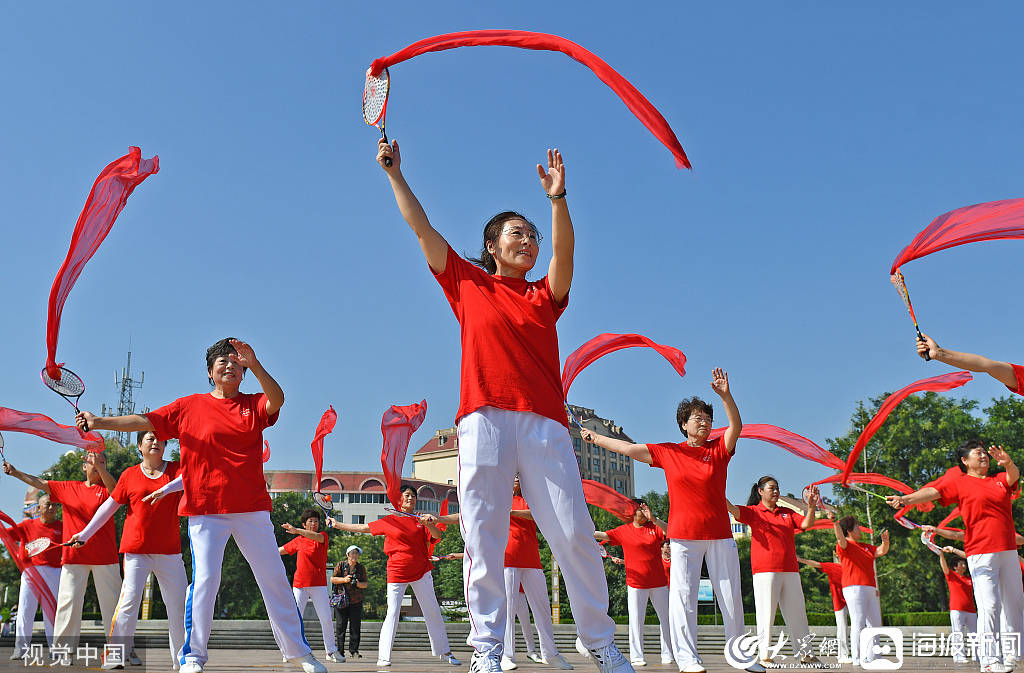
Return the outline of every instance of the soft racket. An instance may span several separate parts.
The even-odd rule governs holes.
[[[41,370],[41,377],[44,384],[66,400],[72,405],[77,414],[79,410],[77,402],[85,391],[85,385],[81,378],[73,372],[60,365],[59,367],[61,374],[60,380],[54,380],[48,374],[45,367]],[[89,430],[87,424],[85,430]]]
[[[383,508],[388,512],[398,515],[411,518],[419,519],[419,515],[414,513],[410,513],[399,510],[392,508]]]
[[[370,70],[366,71],[362,103],[364,121],[369,125],[378,127],[384,140],[388,142],[385,130],[385,119],[390,84],[389,69],[385,68],[376,76],[371,75]],[[391,167],[393,163],[391,157],[385,157],[385,166]]]
[[[919,328],[909,295],[903,274],[898,268],[895,273],[891,275],[891,281],[902,299],[913,321],[917,335],[919,341],[923,343],[925,340]],[[930,355],[926,352],[924,358],[928,361],[932,360]]]
[[[4,446],[4,441],[2,433],[0,433],[0,457],[2,457],[3,461],[6,462],[6,458],[5,454],[3,450]]]
[[[24,550],[27,557],[34,557],[46,551],[52,546],[58,546],[49,538],[45,537],[41,537],[30,541],[24,545]]]
[[[926,531],[922,531],[921,536],[921,541],[928,549],[934,553],[941,555],[942,551],[937,545],[935,545],[931,538],[933,538]]]
[[[329,495],[319,491],[313,493],[314,503],[322,510],[326,518],[331,518],[334,507],[334,504]]]

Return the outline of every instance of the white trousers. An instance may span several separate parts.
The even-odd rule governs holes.
[[[977,608],[980,663],[982,667],[1008,659],[1016,659],[1019,655],[1019,636],[1024,630],[1024,592],[1019,561],[1016,551],[1009,550],[1000,552],[967,556],[967,560],[973,582],[975,600]],[[1000,619],[1002,610],[1002,630],[1008,637],[1006,642],[1001,644]],[[1016,636],[1017,650],[1010,642]]]
[[[772,642],[772,629],[777,609],[781,610],[786,625],[790,631],[792,653],[799,654],[802,646],[805,650],[804,654],[811,654],[808,622],[800,577],[798,572],[760,572],[753,574],[753,584],[757,630],[759,641],[759,656],[763,659],[768,659],[768,649]]]
[[[669,603],[669,617],[671,632],[671,644],[674,649],[676,662],[680,669],[702,662],[697,649],[697,624],[698,592],[702,563],[706,561],[714,591],[722,614],[726,639],[743,634],[744,618],[740,589],[740,573],[737,546],[732,537],[715,540],[693,540],[671,539],[671,557]]]
[[[131,650],[146,581],[151,572],[155,575],[166,608],[169,631],[170,656],[173,663],[184,642],[184,624],[185,596],[187,581],[181,554],[145,554],[125,553],[124,558],[124,576],[119,599],[110,631],[109,643],[124,644],[126,653]]]
[[[971,656],[967,655],[971,654],[965,646],[970,642],[970,634],[975,634],[977,631],[977,613],[954,610],[950,610],[951,631],[955,633],[960,633],[964,636],[962,642],[954,645],[951,649],[951,655],[956,659],[967,659],[976,658],[976,652]]]
[[[607,582],[597,542],[593,539],[594,525],[584,498],[580,475],[569,433],[563,425],[537,414],[484,407],[463,417],[458,424],[460,528],[466,545],[463,563],[466,601],[470,619],[469,643],[477,652],[501,655],[507,621],[507,599],[504,584],[504,553],[508,539],[513,477],[519,473],[522,492],[535,520],[560,566],[580,640],[590,650],[612,643],[615,624],[608,614]]]
[[[320,622],[326,653],[330,654],[337,651],[332,611],[330,606],[327,586],[316,586],[314,587],[293,587],[292,591],[300,614],[304,611],[307,601],[312,600],[317,615]]]
[[[29,586],[29,581],[27,575],[23,573],[21,577],[21,581],[18,602],[18,611],[15,631],[16,635],[15,646],[21,648],[23,652],[27,650],[31,643],[35,617],[39,602]],[[61,568],[49,566],[34,566],[55,598],[58,594]],[[43,616],[45,633],[48,645],[52,644],[53,624],[44,611]]]
[[[451,652],[445,626],[436,597],[431,572],[427,571],[420,579],[408,583],[386,583],[387,614],[381,628],[379,639],[378,659],[389,662],[400,616],[401,603],[407,587],[411,587],[422,611],[431,645],[432,654],[436,656]]]
[[[261,592],[275,639],[284,657],[289,659],[303,656],[312,652],[305,638],[302,621],[297,608],[280,554],[268,511],[241,513],[192,516],[188,520],[188,530],[193,562],[193,580],[188,589],[185,606],[185,641],[178,655],[180,665],[190,661],[205,664],[208,659],[208,643],[211,630],[216,598],[220,585],[224,550],[229,538],[233,537],[241,553],[248,563]]]
[[[880,605],[877,588],[872,586],[861,585],[845,586],[843,592],[849,610],[851,623],[851,654],[855,667],[865,661],[870,662],[876,659],[870,647],[861,643],[861,631],[866,627],[881,627],[881,618]],[[866,655],[862,658],[862,649]]]
[[[630,660],[634,663],[645,662],[643,643],[648,599],[653,605],[659,620],[660,628],[660,645],[662,662],[669,662],[675,659],[671,646],[671,634],[669,616],[669,590],[667,586],[643,589],[635,588],[627,585],[627,601],[629,625],[629,640]]]
[[[503,648],[503,656],[513,660],[515,649],[514,643],[516,610],[514,608],[520,594],[518,589],[521,583],[535,621],[540,648],[541,658],[548,659],[558,654],[558,650],[554,642],[551,610],[544,571],[537,568],[513,568],[505,567],[504,573],[507,602],[512,609],[508,609]],[[520,618],[525,635],[530,626],[529,613],[524,621]],[[532,643],[528,640],[527,652],[532,651]]]
[[[109,633],[121,588],[120,564],[92,565],[69,564],[61,567],[53,636],[53,644],[72,647],[70,651],[73,656],[77,649],[81,628],[81,616],[89,575],[91,571],[99,602],[105,633]]]
[[[845,606],[840,610],[834,612],[836,621],[838,648],[838,657],[841,659],[851,658],[847,627],[849,619],[849,609]]]
[[[525,594],[517,590],[514,602],[514,612],[519,621],[525,645],[525,649],[528,656],[536,654],[536,650],[530,618],[530,612]],[[506,646],[505,651],[505,655],[511,658],[514,652],[514,647],[510,648]]]

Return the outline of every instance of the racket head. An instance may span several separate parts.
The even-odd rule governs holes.
[[[383,121],[385,117],[390,85],[390,78],[388,69],[384,68],[378,76],[371,75],[370,70],[366,70],[362,103],[364,121],[369,125],[379,125],[383,128]]]
[[[4,441],[2,433],[0,433],[0,455],[3,455]],[[5,454],[3,457],[4,457],[5,460]]]
[[[890,279],[904,303],[915,325],[917,324],[916,318],[909,295],[909,294],[902,271],[898,269],[891,275]]]
[[[394,514],[401,516],[414,518],[418,519],[419,515],[415,513],[404,512],[404,511],[393,508],[387,508],[386,506],[385,511]]]
[[[80,397],[85,391],[85,384],[79,376],[67,368],[60,366],[61,378],[59,381],[53,379],[49,376],[45,367],[40,372],[43,383],[49,388],[60,395],[66,398],[73,397]]]
[[[318,506],[329,516],[329,512],[333,511],[334,507],[334,504],[329,495],[318,491],[313,493],[313,497],[314,503]]]
[[[29,557],[35,556],[47,550],[52,545],[52,540],[48,538],[43,537],[32,540],[24,545],[25,554]]]

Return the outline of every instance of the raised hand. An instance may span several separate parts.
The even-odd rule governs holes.
[[[926,334],[922,334],[924,340],[916,339],[915,342],[918,355],[923,359],[927,359],[926,356],[931,359],[935,359],[939,352],[939,348],[936,342]]]
[[[884,529],[881,534],[881,539],[883,543],[885,543],[889,542],[890,536],[889,530],[888,529]]]
[[[393,140],[390,144],[383,138],[380,138],[378,142],[378,150],[376,158],[377,162],[387,173],[398,172],[401,161],[401,156],[397,140]],[[392,162],[392,166],[387,166],[385,162],[385,158],[390,158]]]
[[[298,534],[298,529],[291,524],[286,522],[280,526],[287,532],[291,534]]]
[[[537,164],[537,171],[543,188],[548,195],[555,196],[562,194],[565,190],[565,170],[561,153],[556,147],[554,150],[548,148],[547,155],[547,171],[545,171],[541,164]]]
[[[2,464],[2,468],[5,474],[9,475],[13,474],[16,470],[13,465],[4,460]]]
[[[727,373],[722,368],[714,368],[712,374],[711,389],[721,397],[724,397],[730,393],[729,381]]]
[[[1012,461],[1012,460],[1008,453],[1000,446],[993,445],[989,447],[988,452],[991,459],[996,461],[997,464],[1004,467]]]
[[[229,359],[236,364],[244,367],[251,368],[258,362],[253,349],[248,343],[235,339],[229,342],[235,349],[237,353],[229,354]]]
[[[590,443],[594,443],[594,440],[597,434],[590,430],[584,428],[580,430],[581,439],[586,442]]]
[[[813,486],[812,488],[808,490],[805,496],[805,501],[811,509],[815,509],[820,499],[820,494],[819,490],[817,486]]]
[[[326,526],[330,528],[336,528],[336,520],[332,517],[328,517],[326,520]]]
[[[653,520],[653,517],[651,513],[648,505],[644,504],[639,506],[639,511],[649,520]]]
[[[76,426],[83,432],[88,432],[90,428],[95,427],[94,422],[96,418],[93,414],[87,411],[79,411],[75,418]]]

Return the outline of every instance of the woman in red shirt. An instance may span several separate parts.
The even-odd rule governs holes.
[[[1016,551],[1016,539],[1011,506],[1011,492],[1018,487],[1019,471],[1008,453],[1000,446],[990,446],[987,452],[980,440],[971,440],[960,446],[956,453],[956,463],[961,472],[951,470],[928,485],[908,495],[889,496],[887,500],[894,509],[937,500],[944,506],[958,503],[964,524],[964,548],[973,583],[978,613],[978,635],[983,651],[979,656],[983,673],[1007,673],[1014,668],[1017,652],[1010,639],[1000,639],[1000,611],[1005,618],[1006,633],[1019,634],[1024,630],[1024,593],[1020,563]],[[989,476],[991,460],[1006,470]]]
[[[289,533],[296,536],[278,550],[281,555],[290,554],[297,554],[297,566],[293,581],[293,595],[301,615],[308,601],[312,600],[316,612],[320,622],[327,660],[336,663],[345,661],[344,655],[338,651],[327,588],[326,563],[329,542],[327,532],[320,532],[320,517],[318,511],[310,508],[303,511],[299,517],[303,528],[297,528],[287,522],[281,526]]]
[[[836,562],[820,562],[808,559],[798,558],[798,562],[821,571],[827,578],[832,599],[837,631],[837,664],[849,664],[854,661],[850,656],[848,634],[848,620],[849,612],[846,601],[843,595],[842,578],[842,566]]]
[[[49,494],[43,493],[32,503],[37,512],[38,517],[23,520],[10,529],[13,536],[24,544],[43,537],[51,539],[51,545],[47,551],[28,557],[27,562],[36,568],[54,598],[58,595],[59,583],[61,571],[61,558],[62,522],[58,519],[56,506],[51,503]],[[15,633],[15,646],[11,656],[11,660],[22,658],[28,653],[31,644],[33,627],[39,601],[35,593],[30,587],[27,572],[21,575]],[[52,646],[53,624],[44,610],[43,615],[47,644]]]
[[[459,256],[431,224],[401,172],[402,158],[397,144],[380,140],[376,159],[388,177],[402,215],[418,240],[424,256],[460,324],[462,351],[458,429],[461,530],[465,543],[464,573],[470,624],[469,644],[474,648],[473,672],[499,673],[508,608],[504,583],[504,549],[508,534],[511,494],[507,486],[517,472],[521,474],[523,493],[542,532],[562,570],[580,637],[603,673],[624,673],[633,669],[614,645],[614,623],[608,614],[607,582],[582,488],[570,434],[561,383],[556,322],[566,308],[573,274],[574,232],[565,196],[565,168],[559,150],[547,150],[547,171],[538,163],[537,173],[551,208],[552,257],[546,277],[534,282],[525,278],[536,265],[541,237],[536,227],[520,214],[509,210],[493,216],[484,228],[480,258],[468,261]]]
[[[836,554],[840,560],[842,571],[843,594],[850,612],[851,628],[851,652],[854,666],[860,666],[862,662],[870,662],[875,659],[873,647],[861,647],[860,634],[865,627],[881,627],[881,610],[875,570],[875,559],[888,553],[890,546],[889,531],[885,530],[881,533],[882,544],[878,546],[860,542],[862,532],[856,517],[851,515],[833,522],[833,529],[837,539]],[[863,648],[865,656],[861,656]]]
[[[429,513],[412,516],[392,514],[367,524],[347,524],[332,518],[327,519],[327,526],[338,530],[385,537],[384,551],[387,556],[387,612],[379,635],[378,668],[391,666],[391,653],[400,615],[401,603],[407,587],[411,587],[423,613],[433,654],[447,665],[462,665],[451,651],[444,623],[436,597],[431,571],[433,567],[429,560],[429,541],[441,539],[442,532],[437,528],[437,518]],[[401,512],[414,515],[417,492],[411,485],[402,485],[401,490]]]
[[[771,476],[764,476],[753,486],[746,506],[736,506],[728,502],[729,511],[737,521],[749,525],[751,532],[751,562],[760,658],[762,665],[774,664],[768,654],[777,609],[781,608],[784,619],[791,632],[791,645],[794,655],[801,655],[800,664],[816,665],[820,662],[810,649],[810,633],[806,613],[805,601],[800,580],[794,537],[798,531],[808,530],[815,522],[818,497],[817,489],[812,489],[807,498],[807,517],[778,505],[780,492],[777,480]]]
[[[969,573],[966,553],[951,546],[945,546],[938,554],[941,569],[946,580],[949,594],[949,607],[952,633],[961,634],[958,642],[951,646],[951,652],[954,664],[968,664],[966,644],[977,631],[977,611],[974,599],[973,582]],[[950,553],[957,557],[952,570],[947,562],[944,553]]]

